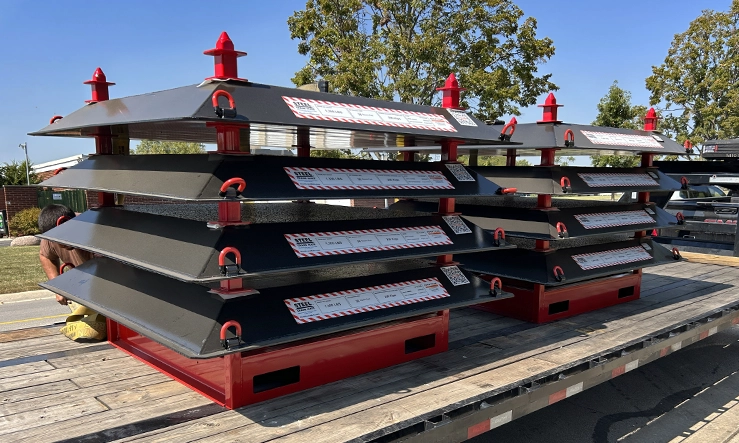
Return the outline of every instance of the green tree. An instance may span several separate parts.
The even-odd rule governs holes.
[[[478,157],[478,166],[505,166],[506,162],[506,156],[487,156],[483,155]],[[458,161],[466,165],[469,165],[469,155],[458,155]],[[516,162],[516,166],[532,166],[526,159],[518,159]]]
[[[166,141],[146,140],[142,140],[131,153],[135,155],[150,154],[192,154],[205,153],[205,146],[200,143]]]
[[[310,156],[313,157],[324,158],[347,159],[363,159],[368,158],[361,153],[357,154],[353,153],[351,149],[342,149],[320,150],[314,150],[316,149],[310,151]]]
[[[535,104],[538,96],[545,92],[558,89],[550,80],[551,74],[537,75],[539,67],[554,54],[553,41],[548,38],[536,39],[537,22],[533,17],[524,18],[523,12],[510,0],[307,0],[305,9],[297,12],[287,20],[292,39],[299,39],[298,52],[309,57],[307,63],[292,79],[296,85],[309,84],[321,78],[329,81],[329,85],[336,93],[425,105],[439,104],[439,95],[436,90],[453,71],[467,90],[462,97],[462,106],[471,110],[476,117],[486,121],[505,114],[519,114],[519,107]]]
[[[644,106],[636,105],[632,105],[631,100],[631,93],[619,87],[616,80],[610,87],[607,94],[601,98],[597,106],[598,113],[592,125],[618,128],[643,129],[643,117],[647,111]],[[634,155],[604,155],[596,154],[591,156],[591,162],[593,166],[600,167],[635,167],[641,165],[641,157]]]
[[[665,117],[660,126],[682,144],[687,138],[696,146],[709,139],[739,137],[739,90],[736,86],[739,82],[739,0],[733,0],[727,12],[704,10],[701,15],[691,22],[685,32],[675,35],[664,62],[659,66],[652,66],[652,75],[646,79],[646,87],[651,92],[650,103],[663,105]]]
[[[17,162],[15,160],[9,163],[4,163],[0,168],[0,185],[27,185],[26,166],[26,162]],[[40,179],[36,174],[32,172],[33,165],[29,163],[30,173],[30,184],[36,184],[40,183]]]

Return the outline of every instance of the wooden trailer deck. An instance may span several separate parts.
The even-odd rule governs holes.
[[[76,344],[59,335],[57,326],[0,333],[0,440],[4,442],[27,441],[37,442],[66,440],[87,442],[110,441],[286,441],[307,442],[416,440],[421,441],[461,441],[555,402],[670,353],[739,322],[739,268],[703,262],[672,263],[647,270],[643,276],[642,299],[544,325],[534,325],[467,308],[451,312],[450,351],[229,412],[108,344]]]

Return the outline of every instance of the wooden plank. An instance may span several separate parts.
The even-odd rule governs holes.
[[[457,404],[477,395],[483,395],[493,389],[506,387],[532,375],[553,369],[553,365],[531,358],[524,361],[518,362],[472,377],[425,391],[422,399],[417,396],[407,396],[384,404],[379,408],[374,407],[370,409],[348,408],[345,415],[321,426],[312,426],[315,421],[321,420],[321,414],[306,417],[302,414],[292,417],[292,421],[278,427],[252,426],[241,428],[204,439],[203,442],[214,441],[220,438],[237,440],[264,441],[273,439],[316,443],[325,442],[345,441],[360,437],[367,433],[368,428],[376,429],[391,425],[399,429],[404,425],[403,421],[414,421],[420,416],[428,415],[434,411],[449,405]],[[327,428],[332,430],[327,435]]]
[[[55,368],[65,368],[77,366],[98,361],[107,361],[115,359],[124,358],[129,355],[111,346],[109,349],[100,350],[87,353],[70,356],[48,359],[47,362]]]
[[[61,380],[59,381],[7,391],[0,393],[0,404],[5,404],[33,399],[39,397],[77,390],[78,386],[68,380]]]
[[[681,255],[690,262],[695,263],[699,263],[710,264],[734,267],[739,267],[739,257],[725,256],[719,255],[685,252],[681,252]]]
[[[213,426],[217,423],[220,432],[230,426],[234,426],[243,423],[243,418],[237,417],[228,418],[221,416],[210,419],[201,419],[198,423],[194,423],[190,426],[183,425],[180,429],[173,429],[169,432],[156,434],[151,434],[151,438],[146,438],[145,441],[165,441],[170,438],[175,439],[179,436],[189,435],[194,431],[199,439],[204,434],[211,435]],[[378,405],[384,405],[387,400],[387,396],[379,396],[391,387],[391,386],[400,390],[404,389],[413,393],[419,398],[425,399],[426,394],[418,395],[417,393],[423,391],[416,389],[409,389],[409,386],[416,386],[424,382],[424,387],[438,385],[435,383],[425,383],[425,373],[417,376],[413,383],[409,383],[409,380],[404,380],[396,385],[386,386],[375,386],[375,395],[371,396],[371,400],[361,405],[372,407]],[[337,411],[335,416],[329,418],[334,419],[346,413],[346,408],[339,410],[338,407],[342,406],[335,401],[330,403],[323,402],[317,409],[322,411],[327,410]],[[480,367],[476,367],[466,372],[458,372],[454,374],[454,378],[462,378],[466,376],[474,376],[480,373]],[[363,398],[362,394],[367,395],[367,392],[355,392],[352,397],[349,407],[356,405],[356,401]],[[551,325],[543,325],[536,335],[540,335],[542,330],[547,329],[551,330],[557,328],[565,333],[567,331],[563,328]],[[284,420],[284,414],[269,420],[269,423],[282,423]],[[581,342],[591,337],[571,337],[573,341]],[[307,404],[306,399],[303,398],[294,400],[300,404]],[[301,424],[305,426],[305,421],[311,417],[308,413],[305,418],[301,418]],[[556,347],[562,344],[559,337]],[[449,358],[448,361],[454,362],[457,359]],[[249,412],[245,411],[242,414],[249,416]],[[520,349],[511,352],[519,352]],[[462,348],[459,352],[465,352]],[[265,416],[262,412],[259,416]],[[524,331],[530,334],[531,331]],[[330,420],[326,416],[325,420]],[[443,357],[448,354],[442,354]],[[474,363],[480,363],[479,360]],[[352,389],[351,386],[346,389]],[[252,434],[248,434],[252,438]],[[667,307],[668,310],[672,308]]]
[[[0,436],[20,432],[24,434],[35,427],[52,425],[60,421],[74,419],[78,417],[88,416],[97,412],[101,412],[108,409],[94,398],[82,398],[80,399],[70,399],[63,403],[43,408],[36,408],[26,412],[16,414],[0,416]],[[58,439],[60,434],[56,434]],[[10,441],[14,440],[10,437]]]
[[[61,405],[67,404],[72,401],[82,401],[87,398],[97,399],[108,409],[113,409],[121,403],[115,401],[116,395],[128,398],[140,395],[145,397],[153,393],[156,398],[164,398],[160,385],[164,383],[175,383],[163,374],[157,373],[124,380],[112,381],[107,383],[86,388],[78,388],[72,392],[63,392],[32,399],[28,399],[0,405],[0,415],[12,415],[31,411],[35,409],[51,408]],[[112,399],[111,403],[106,402],[105,399]],[[169,396],[182,393],[178,392]],[[169,392],[175,392],[171,388]]]
[[[36,374],[45,371],[49,371],[55,368],[43,360],[40,362],[35,362],[0,368],[0,379],[32,374]]]
[[[420,401],[426,397],[424,371],[433,375],[438,382],[440,375],[446,374],[445,382],[431,389],[441,388],[470,378],[459,378],[465,373],[456,371],[467,363],[476,364],[487,360],[489,365],[494,359],[501,371],[515,364],[526,361],[520,359],[512,363],[501,358],[502,354],[515,353],[521,349],[502,349],[478,344],[454,350],[454,354],[447,353],[424,360],[424,364],[413,366],[399,378],[392,376],[401,366],[380,371],[278,399],[236,412],[230,411],[183,425],[177,425],[160,432],[154,432],[141,436],[148,440],[175,441],[186,438],[190,440],[195,438],[206,437],[230,427],[239,429],[236,435],[243,436],[242,440],[257,441],[248,431],[267,427],[274,432],[295,416],[310,414],[316,410],[347,415],[349,411],[345,408],[336,411],[333,406],[340,406],[342,402],[364,410],[393,400],[379,395],[395,387],[398,398],[415,397]],[[521,341],[521,345],[530,345],[549,332],[574,333],[571,327],[544,325],[525,332],[531,336],[528,341]],[[653,293],[664,306],[670,304],[659,297],[672,300],[690,295],[661,290]],[[546,349],[538,349],[532,352],[538,355],[563,344],[560,340]],[[578,342],[592,338],[578,332],[572,339]],[[410,380],[414,380],[409,393],[403,397],[399,390],[408,389]],[[456,328],[463,328],[471,322],[457,323]],[[323,420],[335,420],[330,424],[332,429],[337,420],[323,416]],[[685,268],[699,276],[700,271],[692,268]],[[358,410],[356,415],[364,418],[364,413]],[[256,421],[262,424],[243,427]],[[373,379],[380,385],[363,381]],[[368,399],[361,402],[362,396],[357,394],[363,394]],[[307,422],[301,421],[299,427],[303,428]],[[308,410],[300,405],[312,405]],[[323,393],[334,394],[327,398]],[[653,278],[669,277],[674,278],[667,275]],[[331,415],[338,418],[343,415]],[[198,428],[205,430],[198,433]]]
[[[58,325],[53,327],[45,327],[29,328],[4,332],[0,332],[0,343],[14,342],[26,339],[44,337],[59,334],[59,329]]]
[[[97,399],[107,406],[111,410],[119,409],[128,406],[138,404],[145,402],[160,400],[177,395],[189,392],[192,392],[189,388],[177,382],[170,379],[162,374],[156,374],[162,376],[157,378],[158,382],[150,385],[146,384],[128,388],[125,390],[108,394],[101,392],[96,394]],[[162,381],[163,377],[167,381]]]
[[[17,342],[11,342],[0,344],[0,361],[5,361],[47,354],[55,352],[80,349],[99,345],[99,343],[78,343],[60,335],[49,336],[30,339]]]
[[[143,420],[189,409],[204,406],[210,403],[207,399],[193,392],[189,392],[168,398],[166,402],[146,402],[115,410],[108,410],[95,413],[88,413],[75,418],[34,427],[29,429],[20,429],[2,436],[5,441],[31,441],[35,443],[54,442],[61,438],[70,439],[137,422]]]
[[[156,373],[156,371],[146,365],[135,360],[130,357],[107,361],[97,362],[33,374],[28,374],[0,379],[0,392],[69,379],[81,387],[85,387]]]
[[[607,324],[609,331],[589,340],[566,346],[560,349],[541,354],[536,357],[553,363],[564,364],[575,362],[585,356],[602,354],[616,347],[636,341],[637,338],[653,334],[694,318],[699,313],[721,308],[731,303],[739,303],[739,293],[733,287],[700,301],[701,312],[696,310],[692,303],[654,315],[650,312],[629,318],[618,320]]]

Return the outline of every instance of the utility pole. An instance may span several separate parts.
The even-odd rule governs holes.
[[[19,145],[19,147],[25,151],[25,164],[27,180],[27,185],[30,185],[30,172],[28,155],[27,150],[27,143],[25,142]]]

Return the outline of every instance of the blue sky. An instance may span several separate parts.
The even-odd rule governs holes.
[[[213,47],[221,31],[227,31],[239,49],[250,53],[239,62],[239,75],[256,82],[292,87],[290,79],[306,60],[296,52],[297,42],[290,39],[286,21],[293,11],[304,8],[305,0],[292,0],[216,2],[137,0],[95,2],[75,0],[61,2],[46,0],[2,0],[0,6],[0,163],[22,158],[24,152],[16,146],[27,141],[32,163],[39,163],[76,154],[94,152],[94,142],[89,139],[30,137],[25,134],[45,126],[52,115],[67,115],[81,106],[90,95],[90,87],[82,84],[99,65],[116,85],[111,88],[111,98],[148,92],[197,83],[212,73],[212,58],[202,55],[202,51]],[[539,26],[538,37],[552,37],[557,53],[539,72],[553,73],[553,81],[561,87],[555,96],[565,107],[560,109],[560,118],[572,123],[589,123],[594,119],[598,102],[614,80],[633,93],[634,103],[649,103],[643,80],[651,73],[651,67],[663,61],[675,33],[683,32],[702,9],[727,10],[731,0],[573,1],[518,0],[517,4],[526,15],[537,18]],[[540,115],[540,108],[525,109],[519,122],[536,121]]]

